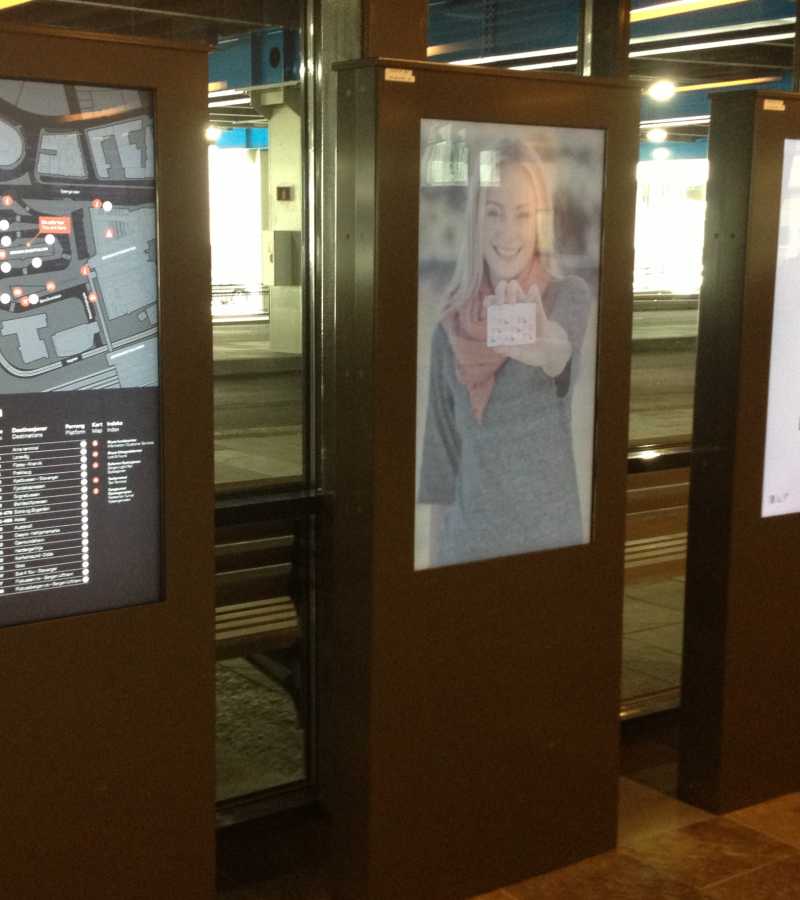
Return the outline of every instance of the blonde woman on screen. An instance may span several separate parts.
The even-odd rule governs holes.
[[[523,141],[504,140],[473,154],[463,243],[431,345],[429,393],[418,488],[418,502],[431,504],[431,565],[438,566],[584,543],[572,440],[571,407],[572,388],[591,304],[588,287],[580,277],[560,277],[554,239],[552,186],[537,153]],[[512,333],[514,342],[498,345]]]

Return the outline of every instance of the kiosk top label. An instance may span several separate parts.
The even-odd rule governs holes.
[[[416,79],[415,73],[411,69],[395,68],[387,68],[385,71],[385,80],[388,81],[406,83],[415,83]]]

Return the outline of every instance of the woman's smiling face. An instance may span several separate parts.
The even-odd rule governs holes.
[[[504,163],[499,170],[499,184],[486,189],[484,206],[480,228],[480,244],[490,281],[493,287],[503,280],[517,279],[530,266],[536,246],[536,208],[533,185],[530,176],[524,167],[518,163]]]

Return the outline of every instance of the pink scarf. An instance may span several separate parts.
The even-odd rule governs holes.
[[[494,386],[496,373],[507,360],[507,355],[486,346],[487,330],[483,301],[494,293],[485,273],[477,292],[460,305],[447,307],[442,317],[442,324],[446,332],[455,357],[457,379],[468,389],[472,413],[480,425]],[[535,284],[543,295],[550,281],[550,276],[536,257],[526,272],[516,279],[525,293]]]

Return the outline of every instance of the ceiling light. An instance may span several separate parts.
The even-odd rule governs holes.
[[[661,127],[656,127],[649,129],[646,133],[646,139],[651,143],[662,143],[666,141],[668,136],[668,133],[666,129]]]
[[[671,81],[664,78],[654,82],[647,88],[646,93],[650,98],[659,102],[665,102],[672,99],[676,92],[676,85]]]
[[[631,11],[629,20],[633,23],[682,14],[696,12],[707,9],[747,2],[747,0],[670,0],[670,2],[659,3]]]
[[[26,3],[31,2],[31,0],[0,0],[0,10],[5,10],[14,7],[22,5]]]
[[[537,50],[531,50],[520,52],[503,54],[480,56],[449,61],[450,65],[485,65],[502,62],[508,62],[525,59],[547,56],[567,55],[576,53],[579,48],[575,45]]]
[[[561,67],[568,68],[577,66],[578,61],[577,58],[567,59],[508,67],[510,70],[519,71],[529,71]]]
[[[208,126],[205,132],[205,137],[207,142],[212,144],[216,144],[222,135],[222,129],[212,125],[213,126]]]
[[[209,108],[228,107],[243,106],[250,105],[251,101],[250,97],[240,97],[226,100],[212,101],[208,103]]]
[[[761,84],[780,81],[783,80],[778,76],[764,76],[759,77],[740,79],[722,81],[680,86],[676,88],[676,93],[687,92],[701,91],[738,86]]]
[[[658,161],[662,161],[667,160],[671,156],[671,152],[668,148],[664,147],[658,147],[653,150],[651,154],[651,158]]]
[[[666,48],[661,46],[653,48],[629,52],[629,58],[636,58],[657,55],[662,55],[666,52],[671,54],[689,52],[694,52],[701,49],[712,49],[730,46],[741,46],[760,43],[774,43],[786,40],[794,40],[794,31],[773,33],[740,38],[690,43],[678,45],[670,45]]]

